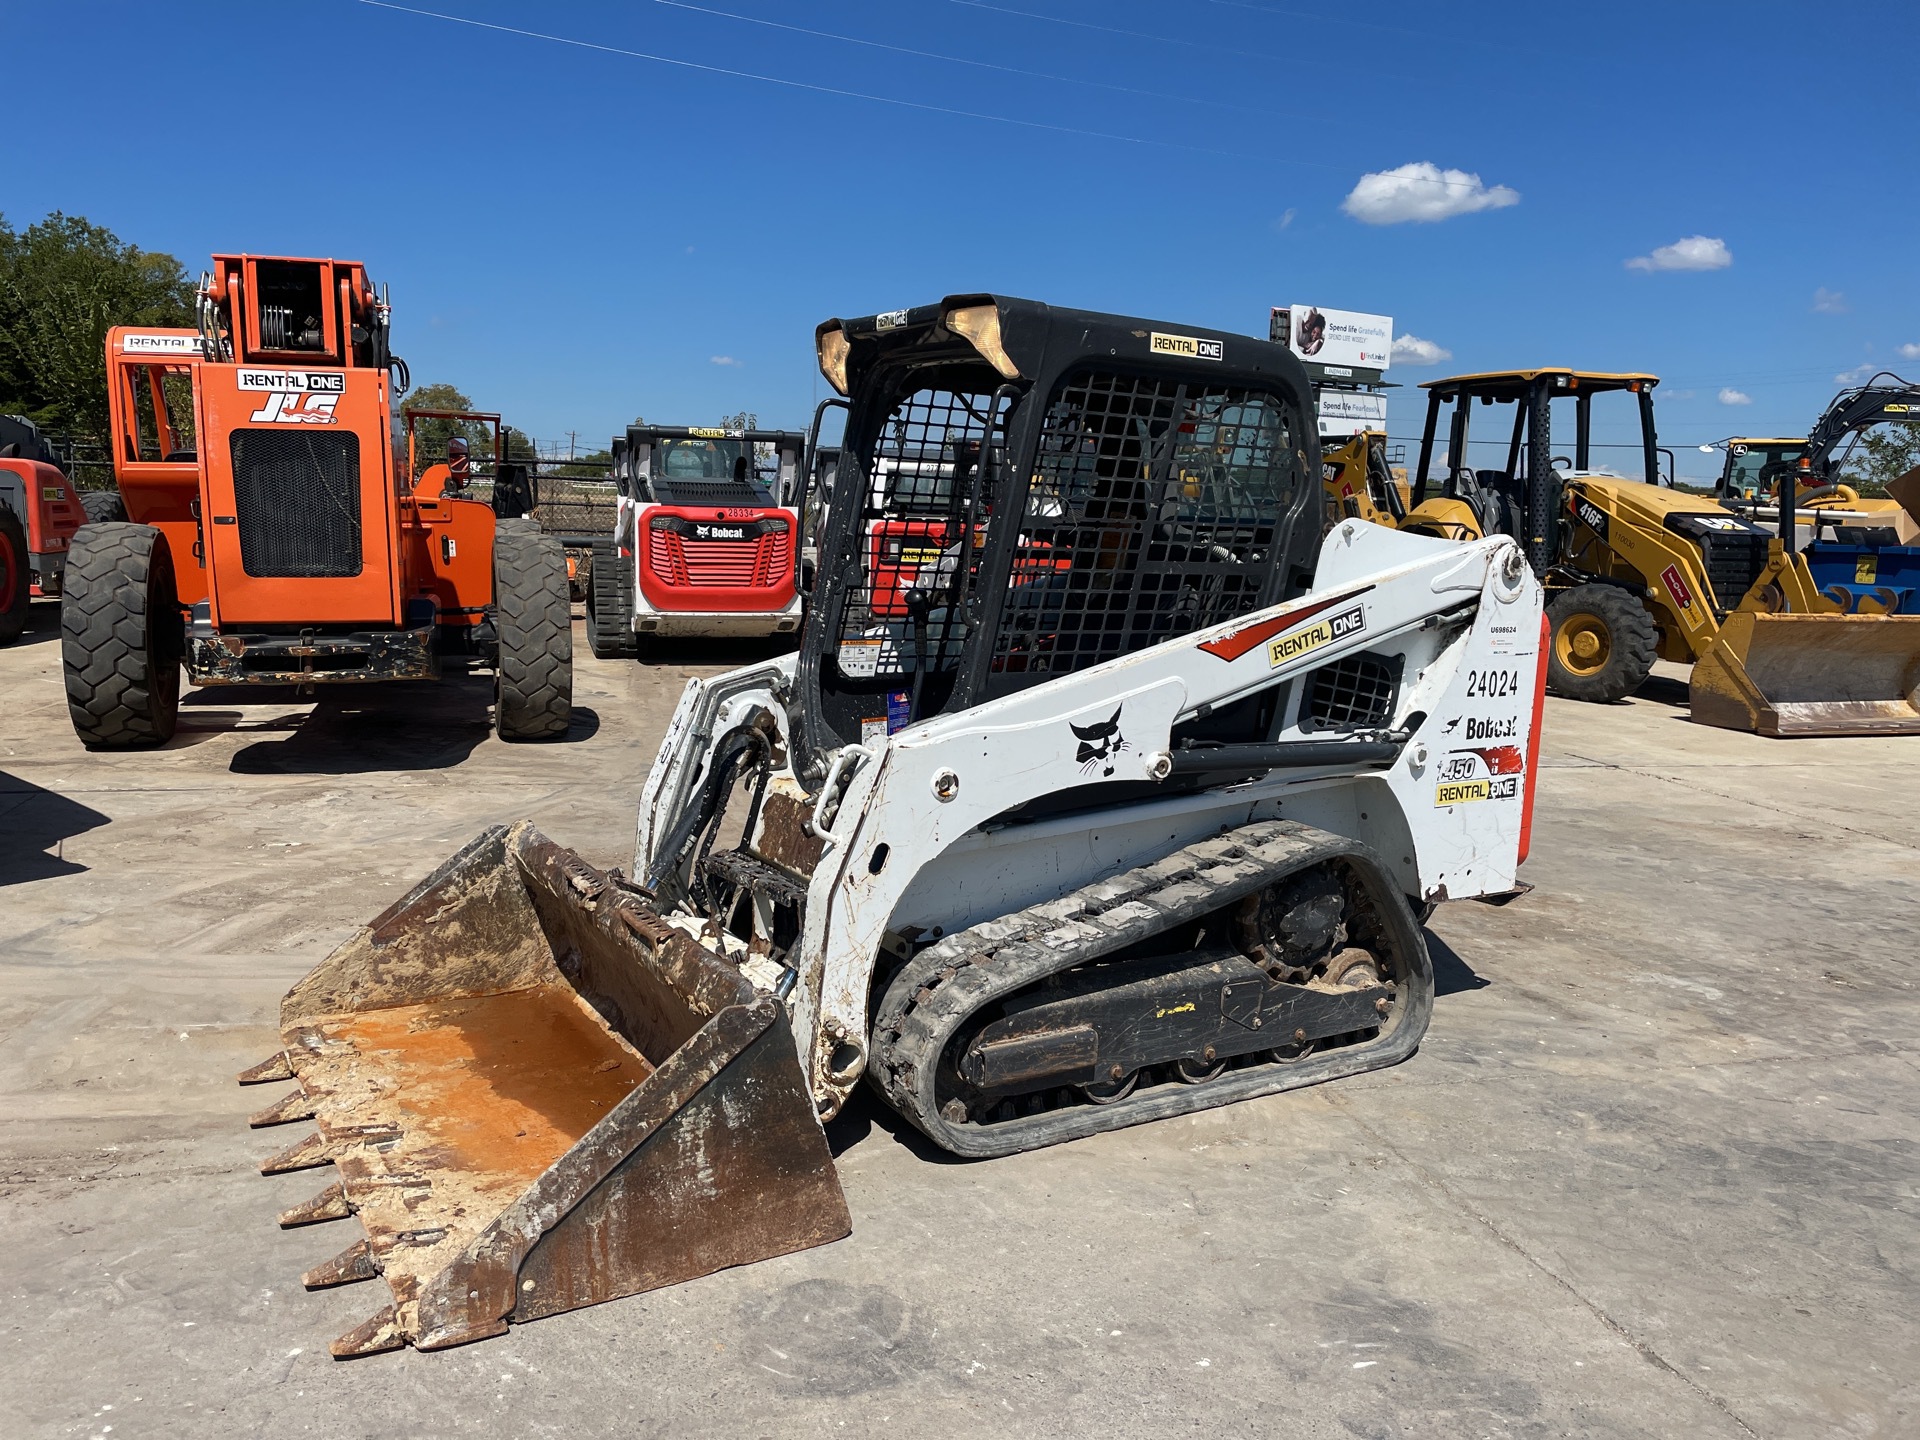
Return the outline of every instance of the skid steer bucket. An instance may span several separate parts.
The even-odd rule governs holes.
[[[1719,635],[1694,664],[1691,680],[1691,716],[1702,723],[1779,737],[1920,734],[1920,616],[1832,614],[1777,614],[1737,612],[1728,615]]]
[[[300,1088],[252,1118],[255,1126],[312,1118],[316,1132],[261,1164],[263,1174],[332,1163],[336,1182],[280,1218],[288,1226],[358,1215],[366,1236],[302,1278],[310,1288],[382,1276],[393,1302],[333,1343],[336,1358],[411,1345],[431,1350],[503,1333],[509,1324],[639,1292],[845,1237],[850,1220],[782,1008],[690,936],[663,923],[636,894],[524,824],[488,830],[306,976],[282,1001],[280,1051],[240,1077],[243,1083],[291,1078]]]

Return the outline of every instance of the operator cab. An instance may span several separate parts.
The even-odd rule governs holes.
[[[1808,450],[1807,437],[1783,438],[1734,437],[1725,442],[1725,463],[1715,489],[1715,497],[1724,504],[1733,501],[1764,501],[1776,496],[1779,474],[1795,471]]]
[[[850,402],[836,482],[819,544],[823,565],[799,659],[811,746],[823,750],[893,732],[918,719],[975,705],[1221,622],[1306,589],[1319,542],[1319,457],[1310,392],[1301,366],[1284,348],[1238,336],[1167,334],[1151,323],[992,296],[958,296],[933,306],[822,325],[816,337],[823,374]]]
[[[1425,383],[1429,398],[1412,499],[1417,510],[1433,487],[1445,498],[1465,501],[1478,517],[1482,534],[1502,533],[1521,539],[1537,572],[1552,564],[1564,485],[1573,479],[1640,480],[1671,487],[1673,480],[1671,457],[1663,475],[1651,400],[1659,378],[1650,374],[1590,372],[1551,367],[1458,376]],[[1603,412],[1603,440],[1595,438],[1595,398],[1608,395],[1631,398],[1610,401]],[[1474,423],[1476,409],[1502,408]],[[1603,450],[1611,463],[1600,463],[1595,454]]]

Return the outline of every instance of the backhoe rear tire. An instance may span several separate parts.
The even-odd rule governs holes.
[[[0,646],[12,643],[24,631],[31,595],[27,533],[19,518],[11,509],[0,505]]]
[[[63,669],[70,716],[77,735],[89,749],[129,749],[162,744],[174,736],[178,715],[184,632],[168,542],[157,528],[123,522],[100,522],[80,527],[67,556],[61,618]]]
[[[1571,588],[1557,595],[1547,608],[1551,629],[1548,663],[1549,689],[1560,696],[1592,703],[1613,703],[1636,691],[1649,676],[1657,653],[1657,629],[1643,602],[1630,591],[1615,585],[1588,583]]]
[[[494,545],[495,629],[497,638],[495,730],[506,741],[552,740],[565,735],[571,721],[571,616],[564,552],[558,540],[527,529],[513,527],[496,530]]]
[[[597,541],[593,544],[587,604],[588,634],[591,652],[600,659],[632,659],[639,655],[638,637],[632,628],[633,606],[632,556],[623,556],[612,541]]]

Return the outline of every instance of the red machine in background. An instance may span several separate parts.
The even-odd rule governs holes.
[[[53,454],[32,423],[19,416],[0,416],[0,646],[15,641],[26,626],[28,604],[34,599],[60,596],[67,553],[73,535],[89,517],[79,491],[54,462]]]
[[[438,677],[444,670],[483,666],[496,671],[495,729],[506,740],[553,738],[568,728],[572,648],[563,555],[525,521],[498,526],[489,504],[448,494],[448,465],[397,478],[392,461],[393,398],[406,372],[389,348],[389,309],[358,262],[220,255],[202,284],[198,330],[115,327],[107,337],[111,441],[127,522],[89,525],[70,552],[62,620],[70,716],[82,740],[95,749],[163,743],[176,727],[181,663],[194,685],[262,683],[324,684]]]
[[[603,658],[636,655],[641,636],[767,636],[798,631],[803,607],[797,584],[798,489],[806,440],[800,433],[693,427],[631,426],[615,467],[620,509],[613,538],[596,542],[588,603],[589,635],[593,653]]]

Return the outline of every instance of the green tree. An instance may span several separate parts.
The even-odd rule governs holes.
[[[1885,496],[1887,484],[1920,464],[1920,424],[1896,422],[1878,425],[1862,434],[1843,468],[1840,479],[1864,495]]]
[[[731,430],[751,430],[759,428],[757,413],[744,411],[722,416],[720,423],[722,427]]]
[[[169,254],[140,250],[99,225],[57,211],[18,233],[0,215],[0,411],[23,412],[45,428],[104,435],[108,427],[104,345],[107,330],[115,325],[191,326],[195,290],[181,262]]]

